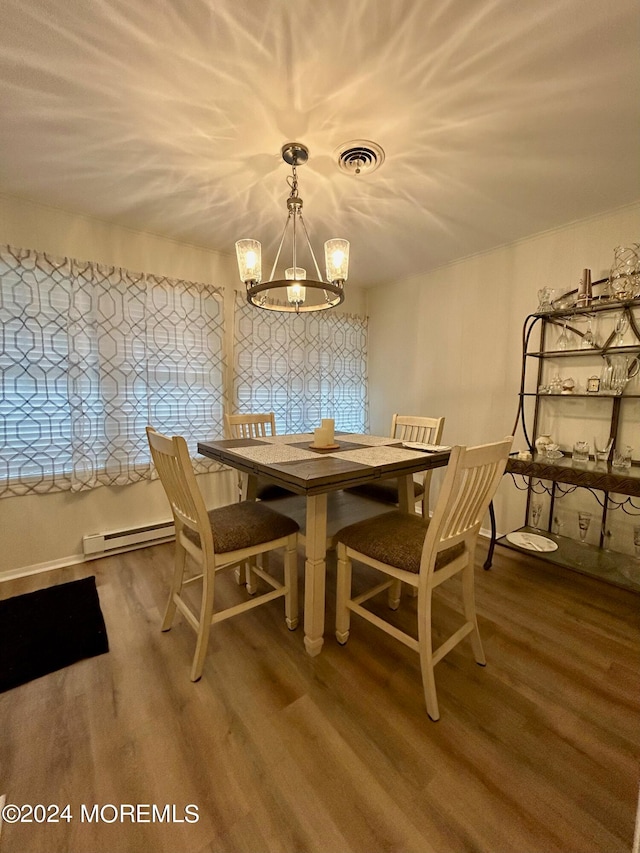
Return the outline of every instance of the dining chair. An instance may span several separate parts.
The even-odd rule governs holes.
[[[253,438],[257,439],[276,435],[276,428],[274,411],[266,413],[256,413],[224,414],[225,434],[227,438]],[[291,495],[291,492],[262,478],[258,478],[256,486],[256,500],[270,500]],[[243,500],[246,492],[246,475],[238,471],[238,486],[239,500]]]
[[[392,417],[390,436],[403,442],[407,441],[438,445],[441,440],[445,421],[444,417],[435,418],[429,417],[402,415],[394,413]],[[384,479],[354,487],[349,490],[357,494],[388,504],[399,505],[398,478]],[[430,470],[424,472],[421,481],[414,480],[414,493],[416,501],[420,500],[423,515],[429,516],[429,497],[432,474]]]
[[[215,624],[280,597],[284,597],[286,625],[293,631],[298,623],[297,555],[298,523],[261,502],[245,501],[207,511],[202,495],[197,484],[186,442],[182,436],[164,436],[148,425],[146,430],[153,461],[172,509],[175,527],[175,563],[170,595],[162,625],[162,631],[168,631],[172,626],[177,609],[197,634],[196,648],[191,668],[191,681],[197,681],[201,678],[211,627]],[[258,566],[252,564],[252,572],[273,589],[253,598],[217,611],[214,607],[217,576],[222,570],[234,568],[256,556],[284,548],[284,584]],[[197,581],[203,582],[199,609],[194,609],[183,594],[184,590]],[[188,557],[195,561],[201,573],[185,577]]]
[[[450,459],[432,518],[406,514],[398,510],[343,528],[337,535],[337,581],[336,638],[343,646],[349,638],[351,612],[356,613],[401,642],[419,654],[427,713],[432,720],[439,720],[439,712],[434,675],[434,666],[466,637],[470,636],[475,661],[482,666],[486,664],[476,617],[474,588],[475,548],[481,524],[504,472],[513,438],[509,436],[499,442],[473,447],[456,446],[452,448]],[[434,650],[432,636],[432,600],[434,588],[460,574],[464,623]],[[417,589],[417,638],[401,630],[362,605],[385,589],[389,591],[389,608],[398,608],[401,582]],[[389,578],[352,598],[352,559],[366,564]]]
[[[226,431],[229,438],[258,438],[276,434],[275,417],[273,412],[268,413],[252,414],[245,413],[232,415],[225,413],[224,418]]]

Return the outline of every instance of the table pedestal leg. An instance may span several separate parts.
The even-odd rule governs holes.
[[[409,514],[416,514],[416,502],[413,477],[412,475],[398,477],[398,489],[399,507],[402,512]]]
[[[327,493],[307,497],[306,508],[306,554],[305,571],[304,642],[307,653],[311,656],[317,656],[322,650],[324,627],[326,562],[327,510]]]

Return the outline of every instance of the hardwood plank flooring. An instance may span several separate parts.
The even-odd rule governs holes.
[[[172,545],[162,545],[0,585],[1,598],[95,573],[111,651],[0,695],[0,791],[10,803],[71,804],[71,822],[0,825],[0,853],[177,853],[461,853],[612,853],[631,850],[638,797],[638,756],[640,752],[640,596],[499,547],[489,573],[480,568],[486,552],[483,543],[478,548],[477,602],[488,667],[477,667],[466,644],[457,647],[435,670],[442,720],[433,724],[426,715],[417,655],[355,616],[348,645],[340,647],[333,636],[334,564],[328,570],[327,631],[322,655],[311,659],[304,651],[302,629],[288,632],[279,600],[215,627],[202,680],[193,685],[188,678],[195,637],[183,620],[164,635],[159,629],[172,567]],[[110,804],[175,805],[176,822],[114,820]],[[439,593],[433,632],[442,636],[455,625],[455,586]],[[406,596],[393,618],[404,628],[412,623],[416,601]],[[228,602],[243,594],[230,576],[218,582],[218,592]],[[105,822],[82,821],[81,804],[104,806]],[[355,586],[370,579],[368,568],[354,566]],[[198,806],[198,822],[183,822],[187,804]],[[372,605],[389,616],[384,599]]]

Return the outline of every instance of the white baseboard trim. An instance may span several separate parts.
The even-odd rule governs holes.
[[[74,555],[57,560],[24,567],[17,569],[0,572],[0,583],[51,571],[83,563],[89,563],[96,559],[108,559],[108,557],[145,547],[154,547],[155,544],[166,544],[164,543],[145,544],[141,544],[111,551],[106,554],[99,554],[93,557],[82,554]],[[479,531],[479,535],[485,538],[489,539],[491,535],[490,529],[482,529]],[[502,534],[498,533],[496,538],[500,538]],[[165,541],[173,541],[169,539]]]
[[[158,544],[165,544],[175,539],[175,536],[159,542],[136,544],[93,556],[86,556],[82,554],[72,555],[57,560],[0,572],[0,583],[31,576],[84,563],[90,563],[97,559],[107,559],[112,556],[146,547],[153,547]]]
[[[84,555],[73,555],[61,559],[5,571],[0,573],[0,582],[8,581],[59,569],[78,564],[86,561]]]

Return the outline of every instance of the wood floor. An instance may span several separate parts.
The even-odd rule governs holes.
[[[323,653],[313,660],[304,652],[302,628],[289,633],[280,600],[216,627],[201,682],[192,685],[188,676],[195,634],[182,621],[168,634],[159,631],[172,561],[172,545],[162,545],[0,585],[0,598],[95,573],[111,651],[0,695],[0,791],[10,803],[70,804],[71,822],[1,825],[0,853],[147,853],[385,852],[600,853],[631,850],[637,803],[640,736],[639,596],[498,548],[492,571],[477,570],[477,598],[488,667],[477,667],[466,644],[457,647],[435,670],[442,720],[433,724],[425,713],[417,655],[355,616],[348,645],[340,648],[333,635],[334,568],[330,567],[327,631]],[[175,822],[133,822],[127,815],[110,823],[121,804],[175,805]],[[453,593],[441,593],[435,633],[449,630]],[[82,821],[81,805],[102,807],[103,822]],[[415,600],[403,598],[398,624],[407,624],[415,608]],[[181,822],[188,804],[197,806],[198,822]],[[356,566],[354,577],[361,584],[366,569]],[[228,597],[240,594],[229,577]]]

